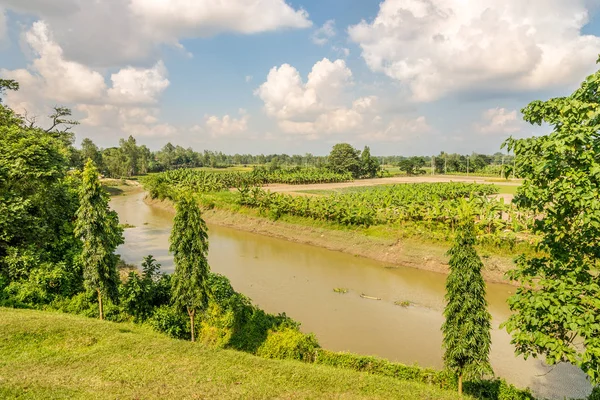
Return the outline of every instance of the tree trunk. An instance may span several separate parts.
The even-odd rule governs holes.
[[[194,342],[195,342],[195,327],[194,320],[195,310],[190,310],[188,307],[188,315],[190,316],[191,332],[191,341]]]
[[[103,310],[102,294],[100,290],[101,289],[97,289],[98,298],[99,310],[99,319],[102,320],[104,319]]]
[[[458,393],[461,397],[463,393],[463,378],[462,374],[459,374],[458,379]]]

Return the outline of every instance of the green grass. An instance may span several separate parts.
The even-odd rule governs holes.
[[[498,187],[500,195],[501,194],[508,194],[515,195],[517,190],[519,186],[507,185],[496,184],[495,186]]]
[[[0,398],[39,399],[116,399],[159,399],[167,398],[190,399],[271,399],[458,399],[454,393],[423,384],[330,367],[306,364],[293,361],[267,360],[236,351],[211,349],[198,344],[168,338],[139,325],[105,322],[72,315],[38,311],[0,308]]]

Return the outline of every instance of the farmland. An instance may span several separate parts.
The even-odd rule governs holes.
[[[436,241],[447,241],[452,236],[459,216],[467,213],[476,219],[479,244],[487,246],[493,252],[528,247],[533,239],[529,233],[532,217],[519,211],[501,196],[497,196],[500,191],[512,190],[514,186],[498,186],[494,184],[455,182],[446,177],[443,182],[434,182],[436,178],[427,176],[428,182],[408,184],[381,184],[388,182],[411,182],[411,177],[357,180],[351,181],[351,177],[316,169],[241,172],[215,173],[182,169],[148,176],[142,182],[152,198],[174,198],[177,192],[182,190],[200,194],[200,202],[208,208],[227,209],[237,212],[252,209],[257,216],[273,220],[296,218],[295,223],[305,224],[309,221],[351,229],[375,227],[384,227],[387,236],[410,237]]]

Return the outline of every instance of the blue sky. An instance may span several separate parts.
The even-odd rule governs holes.
[[[131,134],[154,150],[168,143],[234,153],[301,153],[326,154],[334,143],[344,141],[360,147],[368,144],[376,155],[436,154],[442,151],[494,153],[509,135],[522,137],[545,132],[522,122],[519,110],[531,100],[569,94],[589,74],[595,71],[600,45],[599,1],[532,0],[526,3],[519,0],[429,0],[349,0],[231,0],[192,2],[180,0],[111,0],[98,3],[84,0],[0,0],[0,77],[19,80],[22,89],[5,97],[7,104],[43,123],[51,105],[68,105],[81,122],[76,131],[78,141],[87,136],[104,148]]]

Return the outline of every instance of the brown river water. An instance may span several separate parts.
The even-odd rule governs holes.
[[[417,363],[422,366],[442,368],[441,331],[446,275],[417,269],[391,267],[383,263],[321,248],[217,226],[209,225],[209,262],[212,270],[228,277],[235,289],[251,298],[254,303],[270,313],[284,312],[295,320],[301,322],[303,331],[315,333],[322,347],[332,350],[379,356],[407,364]],[[575,367],[563,364],[550,368],[539,360],[516,357],[508,334],[497,327],[510,315],[506,301],[515,288],[501,284],[487,284],[489,307],[493,319],[491,362],[497,375],[520,387],[530,387],[537,396],[553,399],[584,397],[592,390],[583,373]],[[125,230],[125,244],[118,248],[118,252],[126,262],[139,265],[144,256],[151,254],[161,263],[163,272],[173,272],[173,261],[168,252],[168,241],[174,214],[161,208],[149,206],[143,202],[144,193],[112,197],[111,206],[118,213],[121,222],[136,226]],[[407,300],[414,304],[406,308],[393,304],[398,300]],[[333,288],[348,288],[347,294],[334,293]],[[381,298],[380,301],[361,298],[361,294]]]

